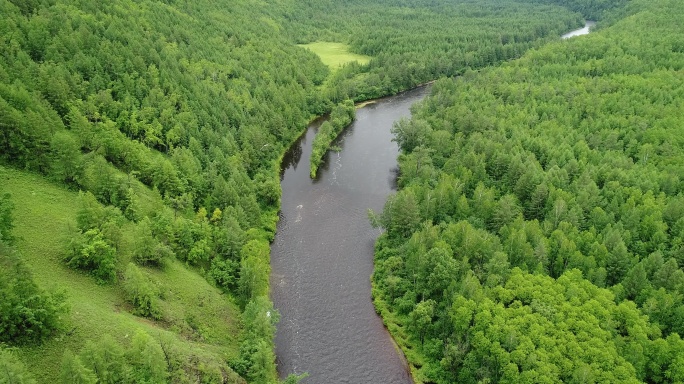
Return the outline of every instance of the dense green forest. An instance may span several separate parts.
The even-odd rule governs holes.
[[[372,1],[356,0],[335,1],[331,0],[305,0],[293,2],[289,7],[283,7],[280,12],[272,11],[273,18],[284,18],[283,32],[297,43],[308,43],[316,41],[338,41],[350,44],[352,52],[373,57],[368,64],[350,63],[334,73],[326,83],[328,87],[325,92],[332,100],[339,101],[349,98],[359,101],[392,94],[441,77],[458,75],[468,69],[492,65],[519,56],[527,50],[558,38],[560,34],[583,24],[583,15],[548,1],[533,4],[523,1],[462,1],[376,0]]]
[[[684,381],[684,280],[683,263],[684,219],[682,131],[684,124],[684,54],[682,32],[684,5],[678,1],[634,1],[620,13],[627,17],[591,35],[548,44],[500,67],[465,73],[463,77],[436,82],[429,97],[414,110],[413,119],[400,121],[393,129],[401,151],[399,189],[374,220],[386,230],[377,245],[373,280],[375,304],[412,364],[416,381],[430,383],[523,382],[629,382],[672,383]]]
[[[0,9],[0,158],[5,166],[30,171],[65,187],[56,191],[29,176],[2,168],[2,175],[13,182],[4,186],[3,221],[10,224],[13,210],[18,233],[16,243],[3,245],[3,300],[2,341],[21,348],[14,352],[40,382],[56,382],[61,371],[65,382],[78,371],[84,382],[198,381],[205,382],[275,382],[273,334],[277,317],[268,298],[269,244],[275,230],[280,189],[277,179],[278,159],[311,117],[325,112],[327,105],[316,90],[329,72],[315,54],[295,46],[274,32],[278,27],[249,1],[152,2],[114,1],[1,1]],[[156,373],[143,373],[139,353],[146,350]],[[223,296],[193,278],[198,274],[227,293]],[[100,286],[84,289],[83,273]],[[43,228],[34,228],[28,218],[48,221]],[[41,293],[40,285],[69,295]],[[59,197],[52,200],[35,194],[36,189]],[[9,242],[10,229],[3,231],[3,244]],[[36,271],[38,285],[31,282],[30,270]],[[59,227],[46,218],[60,217]],[[91,288],[93,297],[81,295]]]
[[[297,44],[336,42],[348,44],[352,52],[371,58],[368,63],[360,63],[353,60],[340,68],[335,68],[319,92],[334,103],[349,100],[361,101],[397,93],[444,76],[458,75],[470,68],[481,68],[517,57],[527,50],[553,40],[566,31],[583,24],[582,14],[554,4],[529,4],[513,1],[496,2],[400,1],[377,0],[369,2],[360,0],[338,1],[307,0],[289,3],[281,7],[272,7],[269,11],[273,18],[283,20],[283,32]],[[349,123],[332,117],[331,123],[324,123],[315,142],[311,165],[311,176],[315,177],[320,162],[332,142]],[[579,6],[573,2],[572,7],[593,16],[597,4]]]
[[[608,29],[591,45],[561,44],[536,52],[519,62],[481,76],[470,72],[515,58],[557,40],[559,34],[582,24],[584,18],[615,20],[626,1],[552,0],[459,1],[377,0],[252,2],[248,0],[180,1],[0,0],[0,257],[0,382],[235,382],[276,383],[273,335],[278,316],[269,299],[269,247],[278,221],[280,157],[313,117],[331,112],[332,121],[317,139],[318,159],[353,116],[351,102],[394,93],[443,76],[466,74],[465,80],[440,82],[414,122],[405,121],[396,127],[402,150],[402,192],[387,206],[412,206],[407,213],[381,215],[388,232],[381,242],[376,283],[378,304],[397,305],[392,320],[406,325],[404,341],[421,344],[411,362],[425,366],[418,376],[447,381],[450,373],[460,372],[463,359],[441,364],[439,354],[454,349],[454,326],[446,325],[460,283],[409,276],[401,256],[457,251],[457,240],[416,242],[421,235],[439,239],[449,223],[478,238],[485,251],[469,276],[466,263],[450,276],[480,289],[455,309],[511,303],[530,280],[550,291],[586,292],[611,313],[618,313],[644,332],[610,350],[616,380],[633,377],[677,381],[674,362],[682,314],[678,249],[680,204],[676,142],[665,129],[678,122],[661,120],[678,106],[676,67],[683,47],[676,35],[668,40],[644,33],[643,40],[623,41],[621,29]],[[343,43],[371,59],[365,65],[353,62],[338,69],[327,68],[315,54],[296,45],[318,41]],[[564,118],[578,120],[576,137],[567,135]],[[625,356],[627,342],[639,343],[644,353]],[[571,314],[573,310],[552,299],[550,310]],[[485,268],[492,257],[504,264],[496,274]],[[615,343],[613,335],[596,329],[595,339]],[[657,14],[651,16],[658,31],[670,31]],[[560,103],[561,99],[584,106],[582,113]],[[528,125],[545,130],[521,138]],[[617,107],[631,110],[631,115],[610,115]],[[578,191],[593,182],[595,186],[580,199]],[[504,188],[519,176],[525,186]],[[627,325],[615,321],[615,329],[625,334]],[[572,67],[567,79],[551,81]],[[482,333],[489,334],[491,324],[483,320]],[[548,261],[534,264],[539,251]],[[547,224],[546,217],[552,210],[558,215]],[[475,353],[468,364],[481,364]],[[511,251],[515,245],[531,255]],[[638,308],[621,302],[634,299]],[[644,98],[651,104],[631,105]],[[482,211],[474,197],[482,196]]]

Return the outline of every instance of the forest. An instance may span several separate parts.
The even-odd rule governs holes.
[[[329,72],[317,56],[272,33],[274,27],[248,2],[183,2],[7,1],[0,1],[0,141],[3,182],[2,275],[0,289],[3,304],[0,331],[3,345],[2,365],[26,382],[195,382],[276,382],[272,336],[277,316],[265,316],[273,311],[268,295],[269,243],[275,230],[280,189],[277,178],[278,158],[311,117],[323,113],[326,107],[316,90]]]
[[[376,247],[376,268],[373,278],[375,304],[412,365],[416,382],[433,383],[528,382],[629,382],[672,383],[684,381],[684,288],[682,166],[681,134],[684,102],[684,54],[681,30],[684,8],[681,2],[665,1],[633,1],[622,12],[628,16],[589,35],[546,45],[498,67],[466,72],[462,77],[437,81],[430,96],[413,110],[413,119],[398,122],[393,129],[400,150],[400,191],[389,199],[383,211],[372,218],[386,230]]]
[[[375,0],[254,2],[249,0],[183,1],[0,0],[0,287],[0,382],[127,383],[277,383],[273,339],[278,316],[269,298],[269,246],[278,222],[280,157],[314,117],[330,113],[332,120],[316,139],[318,160],[353,117],[352,103],[394,93],[443,77],[463,76],[435,83],[432,97],[394,129],[401,149],[401,190],[376,219],[387,231],[378,244],[374,292],[376,305],[422,382],[552,380],[675,382],[682,379],[683,273],[680,168],[676,129],[680,122],[683,42],[677,28],[683,8],[674,1],[518,0],[457,1]],[[341,42],[370,61],[330,68],[300,43]],[[558,43],[558,35],[582,24],[585,18],[600,20],[602,31],[589,39]],[[541,329],[554,328],[542,341],[528,337],[533,321]],[[536,350],[539,359],[524,365],[518,360]],[[588,351],[578,363],[569,347]]]
[[[315,41],[347,41],[353,52],[373,57],[368,64],[350,63],[334,73],[326,82],[328,86],[324,93],[327,97],[338,102],[348,98],[359,101],[393,94],[442,77],[459,75],[469,68],[480,68],[518,57],[527,50],[555,39],[561,34],[583,24],[583,15],[548,1],[533,3],[522,1],[488,1],[480,2],[462,1],[376,0],[372,1],[356,0],[337,1],[329,0],[306,0],[295,2],[281,11],[288,22],[284,24],[284,33],[297,43],[307,43]]]

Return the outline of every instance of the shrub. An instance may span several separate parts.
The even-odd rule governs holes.
[[[8,350],[0,349],[0,383],[25,384],[34,384],[35,381],[22,363]]]
[[[123,286],[126,296],[126,300],[134,306],[134,314],[155,319],[161,319],[161,313],[158,298],[158,291],[151,281],[147,278],[139,268],[130,262],[125,272],[125,276]]]
[[[88,271],[102,283],[113,282],[116,277],[116,267],[117,257],[115,248],[106,240],[98,228],[87,230],[84,234],[79,233],[72,238],[69,244],[66,255],[64,259],[69,267]]]
[[[60,328],[61,322],[60,316],[67,311],[63,294],[49,294],[42,290],[35,284],[29,271],[23,264],[14,250],[0,242],[0,342],[9,343],[26,343],[43,341],[55,331]]]
[[[136,262],[142,265],[146,265],[163,266],[164,262],[174,256],[174,254],[170,247],[162,243],[156,239],[153,233],[153,228],[151,220],[147,217],[144,217],[138,224],[136,231],[136,237],[133,254],[133,257]]]
[[[96,375],[89,369],[84,366],[80,359],[69,350],[67,349],[64,354],[62,362],[60,377],[62,384],[94,384],[98,382]]]

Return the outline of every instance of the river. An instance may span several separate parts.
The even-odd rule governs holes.
[[[576,30],[571,31],[561,36],[562,39],[566,39],[577,36],[585,35],[590,33],[590,29],[596,24],[594,21],[586,21],[584,27]]]
[[[302,137],[293,145],[283,159],[281,180],[282,192],[281,214],[276,236],[271,248],[271,297],[281,316],[276,335],[276,353],[279,376],[283,378],[292,373],[310,375],[301,383],[412,383],[407,365],[375,311],[371,299],[370,276],[372,272],[374,243],[380,232],[369,225],[367,208],[380,211],[389,194],[395,190],[395,172],[397,165],[398,147],[392,140],[390,129],[394,121],[410,115],[410,106],[425,97],[429,87],[422,87],[395,96],[382,99],[358,109],[355,121],[336,142],[341,151],[327,153],[316,180],[309,179],[309,162],[313,138],[323,119],[313,122]],[[588,21],[585,27],[562,35],[564,39],[588,33],[595,23]]]
[[[276,350],[278,370],[281,377],[294,373],[308,372],[309,376],[302,383],[413,383],[407,367],[371,302],[370,276],[372,272],[374,243],[380,232],[370,227],[366,209],[381,210],[387,197],[395,188],[395,171],[397,164],[398,148],[389,131],[394,121],[410,115],[410,106],[427,94],[426,86],[358,108],[354,122],[337,141],[341,151],[328,153],[316,180],[309,179],[309,162],[311,146],[316,130],[322,121],[313,122],[303,137],[294,145],[283,160],[281,215],[271,253],[272,274],[271,285],[272,299],[281,316],[276,335]]]

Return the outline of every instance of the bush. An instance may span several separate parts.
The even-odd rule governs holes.
[[[0,348],[0,383],[25,384],[34,384],[35,381],[25,367],[10,351]]]
[[[98,382],[97,378],[93,371],[85,367],[79,358],[67,349],[64,354],[62,362],[60,377],[62,384],[94,384]]]
[[[69,243],[66,255],[64,259],[68,266],[72,268],[81,269],[90,272],[101,283],[113,282],[116,277],[116,267],[117,257],[115,248],[106,240],[99,229],[94,228],[89,230],[82,234],[80,233],[74,236]]]
[[[38,288],[34,282],[29,271],[23,264],[14,250],[0,242],[0,342],[9,343],[27,343],[43,341],[61,326],[61,315],[67,312],[63,294],[49,294]]]
[[[142,330],[140,330],[133,337],[131,348],[128,354],[133,368],[133,378],[135,383],[166,383],[168,376],[168,366],[164,352],[158,342]]]
[[[111,222],[117,224],[121,224],[122,220],[122,215],[119,209],[112,206],[103,206],[91,192],[80,192],[79,195],[80,210],[76,213],[77,227],[81,232],[85,232],[90,229],[97,228],[102,228],[106,223]]]
[[[126,296],[126,300],[134,306],[134,314],[155,319],[161,319],[161,311],[159,307],[158,295],[158,291],[151,281],[147,278],[139,268],[130,262],[126,270],[123,286]]]
[[[146,265],[163,266],[164,262],[174,256],[174,254],[170,247],[162,243],[156,239],[153,233],[153,226],[151,221],[148,217],[144,217],[139,223],[136,230],[136,237],[133,254],[133,257],[136,262],[142,265]]]
[[[117,384],[130,382],[131,368],[126,360],[124,348],[112,338],[109,334],[106,334],[99,338],[97,342],[87,341],[85,348],[80,352],[80,360],[88,371],[96,372],[98,380],[100,384]]]
[[[12,211],[14,207],[9,194],[4,194],[0,196],[0,240],[6,243],[11,245],[14,239],[12,233],[13,224]]]

